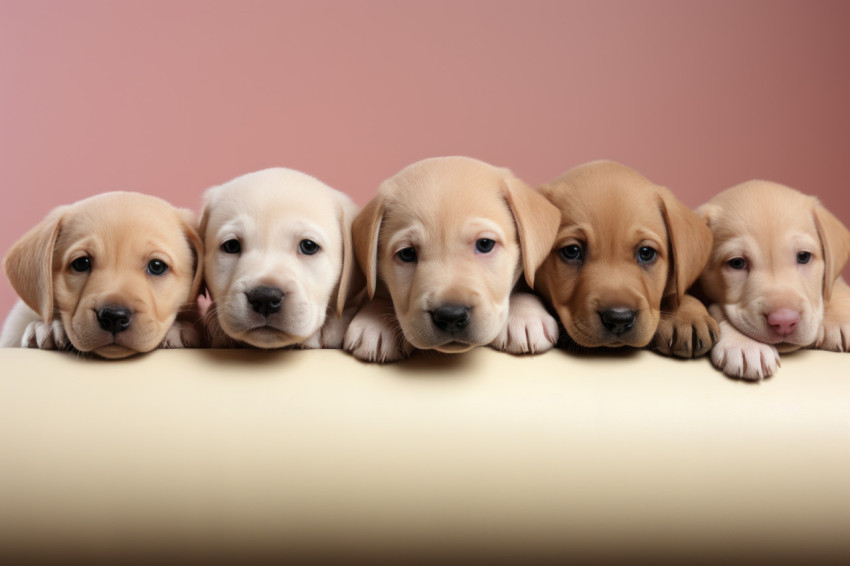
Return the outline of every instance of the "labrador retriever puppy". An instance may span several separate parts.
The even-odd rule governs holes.
[[[203,250],[192,212],[179,209],[156,197],[130,192],[110,192],[57,208],[13,245],[5,259],[5,271],[13,287],[22,299],[13,309],[4,325],[0,345],[8,347],[36,347],[44,349],[70,349],[111,359],[121,358],[162,347],[176,348],[200,345],[199,336],[193,325],[196,301],[201,289]]]
[[[557,228],[558,211],[507,170],[468,157],[438,157],[414,163],[380,185],[377,196],[365,206],[353,223],[354,252],[365,275],[370,301],[357,313],[345,336],[345,347],[360,360],[386,362],[406,357],[414,348],[456,353],[486,344],[512,353],[541,352],[551,348],[557,339],[557,325],[534,294],[513,291],[523,271],[529,285],[533,284],[535,270],[549,250]]]
[[[850,255],[850,231],[815,198],[775,183],[756,180],[736,186],[718,194],[698,210],[714,234],[714,247],[708,264],[700,279],[700,286],[710,303],[710,312],[720,323],[720,338],[712,353],[712,363],[728,376],[751,380],[759,380],[772,375],[779,367],[779,354],[807,347],[843,352],[850,351],[850,290],[840,275]]]
[[[271,168],[241,176],[206,192],[201,228],[206,247],[206,284],[212,303],[206,318],[210,342],[213,347],[237,347],[278,348],[295,345],[305,348],[340,348],[347,324],[357,307],[344,311],[362,287],[362,277],[355,268],[351,240],[351,223],[359,210],[349,197],[306,174],[285,168]]]
[[[654,184],[632,169],[611,161],[597,161],[577,166],[538,190],[560,210],[560,226],[551,252],[538,270],[536,290],[558,314],[569,338],[582,347],[643,347],[649,345],[663,354],[687,358],[705,354],[715,344],[718,327],[701,302],[686,292],[698,277],[708,258],[712,242],[711,233],[699,217],[675,198],[669,190]]]

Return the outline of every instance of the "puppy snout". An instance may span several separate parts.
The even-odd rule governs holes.
[[[766,315],[768,324],[779,336],[787,336],[793,333],[796,329],[800,321],[800,316],[799,312],[789,309],[780,309]]]
[[[430,312],[432,320],[436,327],[444,332],[453,333],[463,329],[469,324],[469,308],[464,306],[456,305],[443,305]]]
[[[124,331],[129,328],[133,315],[133,311],[123,306],[110,305],[100,308],[97,312],[97,317],[100,327],[104,330],[114,335]]]
[[[279,312],[284,298],[284,294],[282,290],[275,287],[264,286],[251,289],[245,293],[248,301],[254,311],[264,316]]]
[[[619,336],[629,331],[634,325],[637,315],[636,311],[625,308],[614,308],[602,311],[598,311],[602,324],[612,333]]]

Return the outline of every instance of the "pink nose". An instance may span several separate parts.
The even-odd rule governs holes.
[[[781,309],[767,314],[767,322],[779,336],[788,336],[794,332],[799,322],[800,317],[798,312],[790,309]]]

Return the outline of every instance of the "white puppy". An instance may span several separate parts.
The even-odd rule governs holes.
[[[344,313],[346,305],[359,290],[357,282],[362,279],[354,265],[350,228],[358,209],[349,197],[306,174],[283,168],[273,168],[247,174],[206,191],[200,231],[207,246],[205,281],[212,303],[206,319],[211,347],[236,347],[246,345],[262,348],[278,348],[293,345],[309,348],[340,348],[350,313]]]

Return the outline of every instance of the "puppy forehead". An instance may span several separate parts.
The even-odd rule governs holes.
[[[425,244],[430,239],[450,240],[457,237],[467,237],[472,233],[492,231],[497,238],[515,239],[516,235],[513,216],[501,192],[454,194],[447,191],[441,191],[424,198],[416,198],[412,199],[394,198],[385,204],[382,232],[389,235],[405,233],[420,236]]]
[[[321,227],[330,232],[329,228],[337,225],[339,204],[329,188],[312,184],[302,185],[274,183],[246,183],[241,181],[228,186],[217,187],[220,191],[216,192],[208,202],[208,236],[224,229],[254,230],[272,232],[290,227],[294,229],[303,229],[307,226]]]
[[[95,240],[111,249],[126,250],[141,248],[150,250],[154,248],[170,251],[177,247],[188,247],[183,230],[183,225],[175,209],[166,202],[156,198],[134,193],[109,193],[88,199],[71,206],[64,216],[56,246],[66,250],[76,243]]]
[[[572,227],[581,226],[587,234],[606,241],[623,241],[630,244],[633,238],[647,238],[666,239],[666,226],[662,212],[657,188],[650,184],[631,185],[615,182],[603,182],[601,183],[561,184],[552,188],[549,197],[561,211],[561,220],[562,232],[567,231]]]
[[[786,245],[790,242],[789,236],[808,239],[815,242],[819,241],[813,213],[814,202],[813,198],[779,184],[762,181],[751,181],[722,192],[708,202],[718,208],[718,212],[711,217],[711,225],[716,242],[732,241],[743,234],[749,235],[761,245]]]

